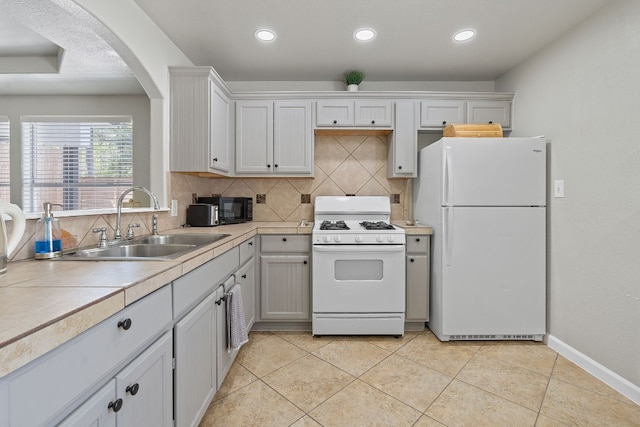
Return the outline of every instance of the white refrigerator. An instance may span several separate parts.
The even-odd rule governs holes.
[[[455,340],[523,339],[541,341],[545,333],[546,307],[546,140],[542,138],[443,138],[421,150],[419,154],[419,177],[414,180],[413,199],[414,218],[422,224],[433,226],[429,329],[442,341]]]

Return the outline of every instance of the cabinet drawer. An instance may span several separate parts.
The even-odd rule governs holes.
[[[223,281],[237,269],[239,265],[239,248],[235,247],[174,281],[172,286],[173,290],[173,308],[174,318],[178,319],[189,309],[196,305],[219,284]]]
[[[263,235],[261,238],[261,252],[301,252],[308,253],[310,250],[310,236],[302,235]]]
[[[430,237],[427,235],[407,235],[406,240],[406,249],[407,253],[422,253],[420,254],[428,253]]]
[[[239,265],[243,265],[248,260],[255,256],[256,240],[255,236],[252,238],[243,242],[239,245],[240,257]]]
[[[143,349],[156,336],[163,330],[167,330],[171,322],[171,288],[166,286],[135,303],[78,336],[73,340],[30,364],[8,380],[8,393],[9,419],[8,426],[30,426],[43,425],[72,408],[76,403],[81,401],[85,393],[107,375],[112,374],[124,361]]]

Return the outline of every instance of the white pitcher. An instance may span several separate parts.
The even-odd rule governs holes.
[[[7,262],[10,255],[16,248],[22,237],[25,231],[26,223],[25,216],[22,210],[17,205],[8,203],[0,203],[0,275],[5,274],[7,270]],[[13,226],[11,235],[7,238],[7,230],[3,215],[5,214],[11,217],[13,221]]]

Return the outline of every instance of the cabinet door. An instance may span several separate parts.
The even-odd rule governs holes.
[[[310,320],[310,306],[309,255],[261,255],[261,320]]]
[[[247,330],[250,330],[255,320],[255,261],[253,258],[239,270],[237,274],[237,279],[241,286],[242,290],[242,297],[244,308],[244,312]]]
[[[236,173],[255,173],[264,174],[273,172],[273,101],[236,101]]]
[[[317,126],[353,126],[354,122],[354,101],[344,100],[320,100],[316,102],[317,115],[316,122]]]
[[[218,171],[229,172],[230,166],[230,152],[229,148],[230,144],[230,102],[228,97],[211,82],[210,85],[210,149],[210,162],[211,168]]]
[[[406,272],[406,321],[427,321],[429,312],[429,260],[427,255],[407,255]]]
[[[483,101],[477,100],[467,102],[467,111],[468,123],[477,124],[483,124],[490,123],[499,124],[504,128],[511,128],[511,101],[495,101],[487,100]]]
[[[224,289],[230,289],[234,284],[234,278],[230,277],[224,284],[224,287],[218,287],[215,293],[216,297],[216,304],[215,308],[216,314],[217,344],[216,349],[217,361],[217,389],[219,389],[231,366],[231,365],[237,354],[238,350],[228,350],[227,312],[226,307],[226,301],[222,299],[224,293]]]
[[[355,100],[355,118],[354,122],[355,126],[390,127],[392,123],[392,114],[391,101],[385,100]]]
[[[116,400],[116,381],[113,379],[103,387],[99,391],[95,393],[84,403],[63,421],[57,427],[116,427],[116,412],[108,406],[113,402],[114,404]]]
[[[312,101],[275,101],[274,112],[273,169],[274,173],[290,173],[311,175],[313,171],[313,137],[312,114]]]
[[[417,140],[416,107],[414,101],[400,101],[395,103],[394,107],[395,119],[395,129],[388,137],[388,147],[389,153],[387,165],[389,178],[401,177],[405,178],[417,176]]]
[[[421,102],[420,126],[425,127],[440,128],[450,124],[461,124],[466,123],[466,116],[465,101],[447,100],[426,100]]]
[[[180,321],[175,325],[174,330],[175,355],[174,390],[175,419],[177,427],[190,426],[196,426],[204,414],[217,389],[216,372],[216,356],[214,294],[211,294]]]
[[[173,342],[172,331],[165,334],[134,360],[116,376],[116,396],[124,400],[121,410],[116,413],[118,426],[173,427],[173,415],[172,347]]]

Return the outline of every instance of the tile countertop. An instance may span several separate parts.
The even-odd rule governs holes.
[[[7,273],[0,277],[0,379],[4,376],[51,350],[121,310],[126,306],[147,295],[257,234],[311,234],[312,222],[304,228],[293,222],[251,222],[212,228],[186,228],[167,231],[166,234],[189,233],[224,233],[230,236],[171,261],[92,261],[28,260],[9,263]]]

